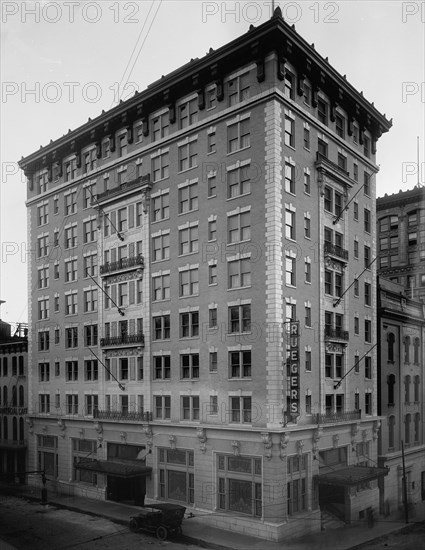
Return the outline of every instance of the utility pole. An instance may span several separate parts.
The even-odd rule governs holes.
[[[402,439],[401,443],[402,449],[402,461],[403,475],[402,479],[403,491],[403,498],[405,517],[405,522],[407,525],[408,521],[408,512],[407,491],[407,483],[405,467],[404,443]]]

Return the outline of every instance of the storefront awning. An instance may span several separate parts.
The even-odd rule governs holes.
[[[348,467],[330,472],[319,474],[316,478],[319,484],[333,485],[338,486],[348,487],[371,481],[387,475],[390,469],[386,468],[383,468],[364,466],[353,465]]]
[[[142,476],[150,476],[153,469],[142,464],[127,463],[104,460],[86,460],[82,459],[75,466],[77,469],[86,470],[123,478],[132,478]]]

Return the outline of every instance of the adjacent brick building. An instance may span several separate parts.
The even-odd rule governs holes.
[[[379,504],[377,480],[388,472],[376,467],[379,418],[377,409],[375,243],[376,142],[392,124],[281,18],[279,8],[271,20],[151,84],[146,90],[21,160],[20,165],[28,178],[28,239],[37,253],[29,265],[30,323],[30,463],[47,471],[50,489],[138,503],[145,497],[175,501],[205,512],[205,522],[275,540],[318,529],[325,508],[351,522]]]

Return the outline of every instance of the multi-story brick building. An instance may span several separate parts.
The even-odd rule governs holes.
[[[24,482],[25,478],[27,453],[27,427],[25,421],[25,416],[27,412],[27,381],[28,351],[27,326],[23,322],[17,325],[13,335],[11,325],[0,320],[0,478],[10,481]]]
[[[379,197],[376,204],[377,214],[378,251],[379,259],[378,272],[384,277],[404,286],[411,298],[425,301],[425,188],[418,185],[413,189]]]
[[[411,515],[425,499],[425,436],[423,419],[424,415],[424,375],[425,307],[422,301],[412,300],[402,285],[391,282],[380,277],[378,291],[379,342],[378,351],[378,374],[379,378],[378,401],[378,413],[384,417],[380,432],[378,461],[380,466],[389,468],[389,476],[380,482],[382,512],[389,513],[399,510],[402,517],[405,513],[405,502],[403,480],[402,446],[404,445],[407,504]]]
[[[320,528],[320,514],[327,506],[350,522],[378,505],[377,478],[388,473],[376,467],[378,430],[376,361],[375,208],[376,141],[392,124],[281,18],[279,9],[271,20],[151,84],[146,90],[21,160],[20,165],[28,177],[28,236],[38,255],[29,265],[30,316],[31,330],[30,461],[48,469],[49,486],[115,500],[142,500],[145,489],[149,498],[173,500],[206,512],[204,521],[275,540]]]

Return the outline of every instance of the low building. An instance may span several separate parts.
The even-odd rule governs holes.
[[[378,375],[379,379],[378,400],[378,413],[384,417],[380,430],[378,463],[380,467],[390,468],[388,476],[380,481],[380,498],[383,513],[399,513],[404,517],[405,498],[403,492],[403,468],[402,451],[404,446],[407,503],[411,514],[425,499],[425,448],[424,415],[425,409],[424,390],[425,358],[424,353],[425,331],[425,306],[422,301],[413,300],[407,296],[405,287],[379,277],[378,302],[379,333],[378,340]]]

